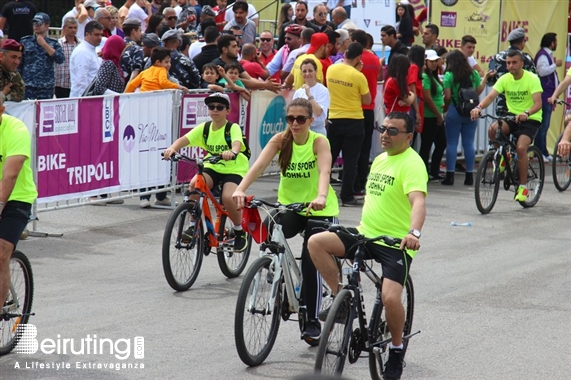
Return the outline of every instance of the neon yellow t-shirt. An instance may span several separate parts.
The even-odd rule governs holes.
[[[327,87],[330,93],[330,98],[329,119],[338,119],[342,118],[353,119],[364,119],[361,96],[369,93],[368,83],[365,76],[353,67],[342,63],[332,65],[328,68],[327,77]]]
[[[506,101],[509,112],[516,115],[520,114],[530,109],[534,105],[532,95],[536,93],[542,93],[543,91],[539,77],[537,75],[524,70],[523,75],[519,80],[516,80],[512,74],[508,73],[500,77],[493,88],[500,93],[504,93],[506,97]],[[528,117],[531,120],[542,122],[542,109]]]
[[[38,195],[30,163],[31,151],[31,139],[30,134],[24,123],[18,119],[9,115],[4,114],[1,116],[0,131],[0,180],[2,180],[4,166],[7,158],[13,156],[25,156],[26,158],[17,178],[13,189],[7,201],[18,201],[33,204]]]
[[[225,129],[225,124],[216,131],[211,123],[207,142],[205,145],[203,133],[205,122],[198,125],[185,135],[189,142],[189,146],[194,146],[202,148],[208,152],[206,158],[214,154],[219,154],[230,149],[224,135]],[[205,163],[203,167],[209,168],[220,174],[236,174],[244,177],[249,168],[248,158],[243,154],[238,154],[235,160],[223,161],[217,164]],[[231,125],[230,134],[232,142],[241,141],[241,152],[245,152],[245,147],[242,140],[242,132],[240,126],[235,123]]]
[[[571,76],[571,67],[570,67],[566,74],[567,76]]]
[[[324,84],[323,67],[321,61],[313,54],[302,54],[297,57],[294,63],[291,73],[294,77],[294,81],[293,86],[294,90],[298,90],[305,83],[303,77],[301,69],[301,63],[306,59],[312,59],[316,63],[317,67],[316,74],[316,78],[319,83]]]
[[[428,178],[426,167],[421,158],[411,147],[402,153],[394,156],[389,156],[386,152],[376,157],[372,164],[366,186],[366,194],[362,213],[361,222],[358,228],[359,232],[369,238],[386,235],[398,238],[404,238],[410,229],[412,207],[408,198],[408,194],[415,191],[420,191],[426,195]],[[408,250],[407,252],[413,259],[417,251]]]
[[[317,197],[318,193],[319,172],[318,169],[317,157],[313,150],[314,143],[317,138],[322,138],[328,141],[325,136],[309,130],[309,137],[306,143],[302,145],[293,144],[292,155],[291,161],[286,171],[285,176],[282,172],[278,189],[278,201],[283,204],[288,204],[298,202],[311,202]],[[312,210],[310,215],[317,216],[338,216],[339,212],[338,200],[333,188],[329,185],[328,193],[326,199],[326,207],[321,211]],[[305,211],[299,214],[305,215]]]

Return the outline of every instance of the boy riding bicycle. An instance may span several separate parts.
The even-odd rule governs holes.
[[[232,195],[249,168],[248,158],[243,153],[246,148],[243,142],[241,127],[235,123],[230,126],[231,148],[226,140],[225,131],[228,122],[227,117],[230,111],[230,98],[224,93],[215,93],[208,96],[204,101],[208,108],[209,115],[212,120],[198,125],[185,135],[176,140],[164,153],[165,159],[169,159],[172,155],[185,146],[197,146],[207,151],[207,157],[214,155],[220,155],[224,161],[223,164],[213,164],[205,162],[204,176],[210,189],[220,184],[222,185],[222,202],[225,206],[234,225],[235,234],[234,251],[243,252],[247,247],[246,233],[241,226],[242,213],[237,208]],[[196,177],[190,181],[190,190],[193,191],[196,181]],[[192,236],[192,231],[185,231],[186,235]],[[210,128],[207,134],[205,128]]]
[[[528,172],[528,156],[527,151],[540,127],[542,119],[542,103],[541,94],[543,90],[539,78],[534,74],[524,70],[524,60],[520,51],[511,49],[505,58],[509,73],[502,76],[496,83],[490,92],[470,114],[473,121],[480,117],[482,109],[488,107],[500,93],[505,93],[508,112],[517,116],[515,122],[508,122],[502,126],[501,132],[507,136],[511,134],[517,137],[516,148],[518,159],[518,172],[520,180],[520,184],[515,196],[516,201],[523,202],[527,200],[528,190],[526,185]],[[497,129],[497,123],[493,122],[488,131],[490,141],[494,141]],[[500,162],[501,169],[505,167],[505,163]]]

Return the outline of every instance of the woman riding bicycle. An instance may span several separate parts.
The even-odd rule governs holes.
[[[279,154],[279,161],[281,176],[278,191],[278,201],[283,204],[299,202],[310,202],[306,212],[298,214],[290,211],[280,214],[277,221],[282,225],[284,236],[290,238],[305,230],[302,252],[302,270],[303,280],[301,292],[302,300],[305,304],[309,321],[302,333],[302,338],[309,343],[319,339],[321,331],[317,313],[321,299],[321,279],[308,254],[307,241],[314,232],[308,225],[308,219],[328,220],[335,222],[339,211],[337,197],[329,183],[332,159],[327,137],[309,130],[314,120],[311,102],[303,98],[293,99],[287,108],[287,130],[272,137],[232,196],[239,209],[243,207],[247,189],[266,169],[276,154]]]
[[[224,93],[213,93],[203,100],[208,107],[209,116],[212,120],[209,126],[206,142],[205,133],[206,123],[199,124],[188,133],[175,141],[164,153],[165,159],[169,159],[172,155],[185,146],[197,146],[207,151],[207,157],[214,155],[220,155],[224,161],[223,165],[205,162],[203,174],[210,189],[214,188],[217,184],[222,184],[222,202],[226,207],[234,226],[235,234],[234,251],[241,252],[247,248],[247,239],[241,225],[241,213],[231,196],[249,168],[248,158],[239,152],[246,151],[243,143],[241,127],[237,124],[233,123],[230,128],[230,134],[232,147],[230,148],[225,136],[225,129],[228,122],[227,117],[230,111],[230,98]],[[196,177],[190,181],[190,191],[194,190]],[[184,231],[188,236],[192,236],[192,231]]]

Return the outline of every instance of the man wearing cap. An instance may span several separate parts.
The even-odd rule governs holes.
[[[299,55],[294,64],[290,74],[286,79],[284,84],[288,87],[293,87],[294,90],[298,90],[305,83],[301,71],[301,63],[306,59],[311,59],[317,64],[316,78],[319,83],[325,84],[325,76],[321,59],[326,59],[327,46],[329,42],[329,37],[324,33],[314,33],[311,38],[311,43],[309,48],[305,54]]]
[[[282,78],[285,80],[293,68],[295,61],[301,54],[305,54],[309,48],[311,43],[311,38],[316,32],[311,28],[304,28],[301,32],[301,40],[300,47],[295,49],[290,52],[284,65],[282,69]]]
[[[320,31],[320,27],[316,25],[311,21],[307,20],[308,8],[307,3],[302,1],[297,1],[295,8],[295,17],[293,21],[286,22],[281,26],[279,38],[278,43],[278,47],[282,47],[286,43],[285,38],[285,30],[289,25],[296,24],[307,28],[311,28],[318,32]]]
[[[4,30],[8,25],[9,32],[6,37],[19,42],[23,36],[31,35],[33,32],[31,22],[37,11],[34,2],[25,0],[8,1],[1,10],[0,15],[0,30]]]
[[[70,97],[81,97],[85,91],[89,86],[95,77],[100,65],[100,61],[96,52],[96,48],[101,42],[103,35],[103,26],[95,21],[91,21],[86,24],[85,31],[84,41],[75,48],[70,58],[70,76],[71,86]]]
[[[288,76],[291,69],[284,73],[286,64],[291,53],[300,47],[302,40],[300,38],[304,27],[296,24],[292,24],[284,29],[285,35],[284,39],[286,43],[281,47],[272,59],[267,65],[268,70],[271,76],[274,75],[282,70],[281,79],[283,80]],[[307,44],[307,48],[309,48],[310,39],[307,39],[305,43]],[[291,68],[293,66],[294,59],[292,60]],[[314,32],[312,28],[307,28],[312,30]]]
[[[146,33],[142,38],[143,63],[143,68],[148,69],[152,64],[151,60],[149,59],[154,49],[161,46],[161,42],[157,34],[151,33]]]
[[[248,11],[248,4],[242,1],[234,3],[233,8],[232,6],[234,18],[225,25],[224,30],[231,30],[231,28],[236,26],[240,28],[243,32],[242,41],[242,45],[248,43],[255,44],[256,34],[256,25],[252,20],[247,19]]]
[[[523,69],[532,73],[537,74],[536,68],[533,60],[531,56],[523,51],[525,44],[525,30],[522,28],[517,28],[510,32],[507,39],[511,45],[507,49],[496,54],[493,59],[495,66],[496,75],[489,80],[490,84],[494,84],[500,77],[509,72],[508,70],[506,61],[508,52],[512,50],[517,50],[521,52],[523,59]],[[507,112],[507,107],[505,97],[503,93],[500,93],[497,98],[496,105],[496,114],[501,115]]]
[[[55,65],[55,94],[56,98],[69,98],[71,86],[70,77],[70,60],[72,52],[78,45],[81,41],[77,38],[78,20],[74,17],[69,17],[64,20],[62,28],[62,37],[58,41],[62,47],[65,59],[63,63]]]
[[[10,101],[19,102],[23,100],[25,95],[25,84],[17,69],[21,61],[23,49],[22,45],[14,40],[10,39],[4,39],[0,49],[0,96],[3,100]]]
[[[152,15],[152,9],[151,5],[148,1],[144,0],[136,0],[133,4],[129,9],[128,13],[127,18],[133,18],[137,19],[141,22],[143,30],[146,31],[147,27],[147,23]]]
[[[33,27],[35,35],[26,36],[21,39],[21,43],[24,48],[20,70],[23,79],[26,84],[25,99],[50,99],[54,97],[55,81],[54,63],[64,63],[65,57],[62,47],[57,40],[48,37],[50,18],[46,13],[40,12],[33,17]]]
[[[200,88],[200,83],[201,79],[200,74],[192,60],[182,54],[177,50],[182,42],[182,35],[180,31],[176,30],[169,30],[162,36],[161,40],[163,41],[164,47],[171,50],[171,67],[168,73],[178,80],[179,84],[189,89],[195,89]]]
[[[141,23],[139,20],[132,18],[127,18],[123,24],[123,30],[125,34],[125,48],[120,60],[120,66],[126,81],[127,82],[136,77],[143,68],[143,64],[144,56],[142,47],[140,45],[142,37]]]

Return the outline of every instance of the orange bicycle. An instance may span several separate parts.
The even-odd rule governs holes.
[[[198,170],[194,191],[185,191],[184,202],[175,209],[170,216],[164,232],[162,251],[163,269],[168,283],[174,290],[181,291],[188,290],[195,282],[202,264],[203,256],[209,255],[214,247],[217,256],[219,265],[223,274],[229,278],[238,277],[246,267],[251,249],[251,235],[247,234],[248,247],[242,252],[234,252],[234,235],[233,224],[224,206],[218,201],[209,188],[203,174],[204,161],[214,164],[224,164],[220,155],[213,155],[203,159],[197,158],[192,158],[179,154],[175,154],[169,159],[174,162],[182,160],[196,163]],[[216,218],[213,222],[210,204],[215,208]],[[199,200],[191,199],[191,195],[198,195]]]

